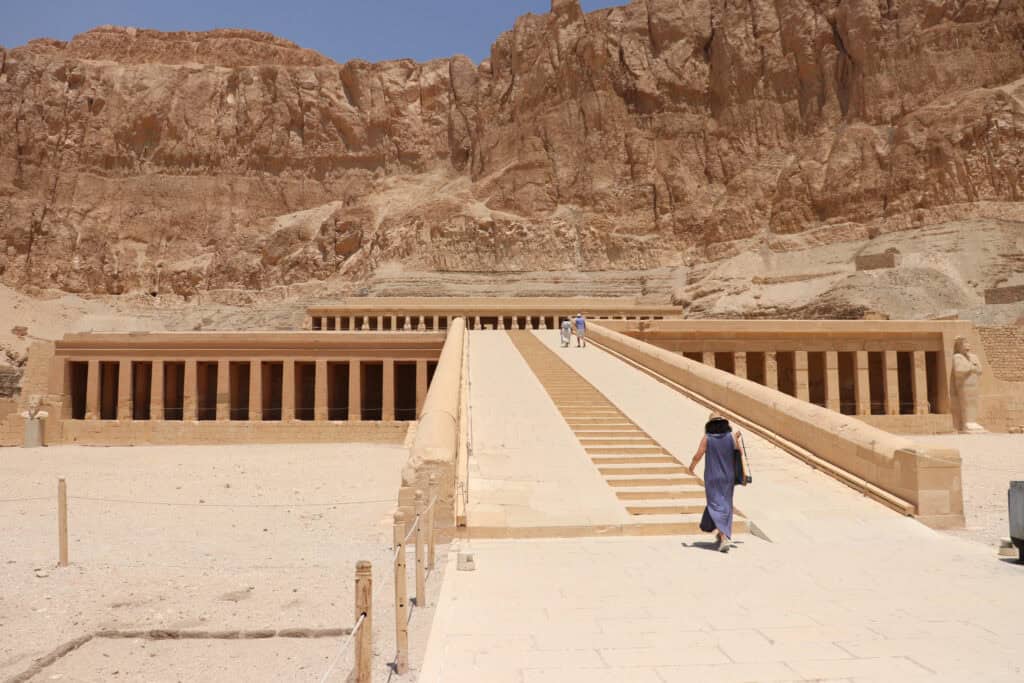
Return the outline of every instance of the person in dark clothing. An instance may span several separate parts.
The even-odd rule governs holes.
[[[694,471],[700,460],[706,456],[704,480],[707,502],[700,525],[701,530],[708,532],[716,531],[717,536],[717,549],[721,552],[728,552],[731,546],[735,476],[734,450],[738,449],[742,452],[741,434],[738,430],[734,431],[727,420],[712,412],[705,427],[705,434],[701,441],[690,465],[690,470]]]

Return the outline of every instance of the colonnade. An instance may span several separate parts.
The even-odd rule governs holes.
[[[721,352],[682,352],[690,359],[724,370],[803,400],[813,402],[835,411],[853,415],[885,415],[946,413],[950,411],[947,385],[938,353],[920,350],[908,351],[795,351]]]
[[[114,360],[98,359],[66,360],[64,374],[64,419],[107,420],[316,421],[411,420],[418,418],[436,362],[428,359],[304,358],[223,358],[215,360],[130,358]]]
[[[435,331],[446,330],[455,317],[465,317],[469,329],[480,330],[486,329],[503,330],[534,329],[554,329],[567,317],[548,313],[518,313],[481,315],[463,313],[451,314],[398,314],[394,313],[329,315],[309,316],[307,328],[316,331]],[[592,320],[662,320],[665,316],[626,314],[628,313],[587,316]],[[573,313],[566,311],[569,316]]]

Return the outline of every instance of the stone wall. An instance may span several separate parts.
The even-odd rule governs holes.
[[[994,376],[998,379],[1011,382],[1024,382],[1024,328],[1017,326],[1006,326],[1004,327],[977,327],[978,333],[982,342],[989,366]]]
[[[857,271],[896,268],[899,264],[900,256],[900,252],[893,248],[891,248],[882,253],[862,254],[858,254],[855,258],[855,266]]]
[[[337,422],[321,423],[305,421],[275,422],[149,421],[50,420],[60,432],[49,443],[114,446],[161,445],[206,445],[252,443],[274,444],[315,443],[373,443],[402,444],[412,422]]]

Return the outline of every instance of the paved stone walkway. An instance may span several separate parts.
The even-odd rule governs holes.
[[[738,504],[772,541],[747,534],[727,556],[709,550],[710,538],[660,537],[461,541],[476,556],[476,572],[459,572],[449,564],[421,676],[423,683],[581,681],[949,680],[1018,681],[1024,679],[1020,645],[1024,638],[1024,567],[996,559],[990,547],[935,532],[866,498],[756,438],[748,438],[756,484],[737,492]],[[596,349],[570,349],[562,356],[659,442],[689,458],[706,411],[653,379]],[[565,488],[564,497],[577,499],[577,489]],[[549,344],[554,335],[538,333]]]

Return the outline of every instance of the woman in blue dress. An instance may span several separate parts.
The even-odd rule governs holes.
[[[704,480],[707,502],[700,525],[701,530],[707,532],[716,531],[717,549],[721,552],[728,552],[731,545],[735,475],[734,450],[743,450],[739,431],[733,431],[728,421],[712,412],[705,427],[705,434],[701,441],[690,465],[690,470],[694,471],[700,460],[706,456]]]

